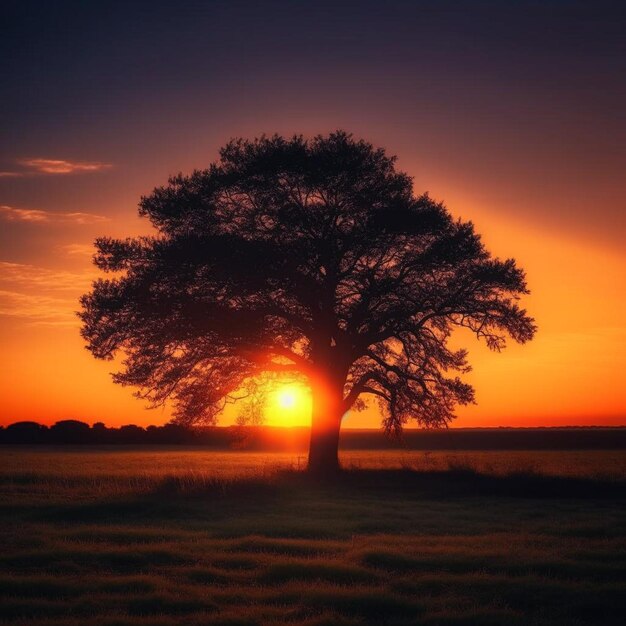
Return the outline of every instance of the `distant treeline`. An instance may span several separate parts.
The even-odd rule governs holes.
[[[0,443],[9,444],[65,444],[80,445],[84,444],[103,445],[118,444],[131,445],[142,444],[153,445],[157,444],[178,445],[213,445],[220,448],[233,446],[237,438],[236,428],[209,427],[192,429],[173,424],[168,424],[161,426],[150,426],[146,428],[131,424],[115,428],[106,426],[103,422],[97,422],[90,427],[87,423],[76,420],[62,420],[49,427],[32,421],[17,422],[0,429]]]
[[[194,445],[220,449],[242,449],[276,451],[305,451],[308,444],[309,430],[305,428],[283,428],[263,426],[196,427],[188,428],[173,424],[143,427],[132,425],[110,428],[99,422],[90,427],[87,423],[76,420],[62,420],[49,427],[30,421],[19,422],[0,428],[0,444],[49,445]],[[364,450],[392,448],[403,448],[417,450],[444,450],[615,449],[626,449],[626,427],[571,427],[567,428],[493,428],[425,430],[408,428],[401,439],[387,437],[381,430],[342,430],[340,445],[341,449]]]

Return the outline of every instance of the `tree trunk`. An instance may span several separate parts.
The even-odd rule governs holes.
[[[308,465],[308,471],[317,476],[326,476],[335,474],[339,471],[338,448],[342,414],[342,398],[343,385],[323,382],[313,387],[313,395],[312,418]]]
[[[308,471],[313,474],[319,476],[336,474],[339,470],[338,449],[340,425],[340,418],[333,427],[316,427],[314,419],[312,426],[310,441],[308,465]]]

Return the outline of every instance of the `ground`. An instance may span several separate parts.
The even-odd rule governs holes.
[[[530,625],[623,624],[626,611],[626,532],[625,455],[621,452],[402,454],[392,452],[343,454],[344,463],[359,466],[327,484],[313,483],[298,468],[298,456],[212,452],[204,450],[13,448],[1,450],[0,494],[1,536],[0,567],[1,621],[19,626],[100,625],[329,625],[333,624]]]

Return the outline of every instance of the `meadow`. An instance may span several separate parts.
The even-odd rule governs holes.
[[[532,625],[623,624],[626,613],[626,456],[623,451],[483,451],[469,452],[352,451],[341,454],[345,473],[328,483],[315,483],[301,471],[305,457],[296,453],[215,452],[200,448],[48,447],[5,446],[0,452],[0,621],[20,626],[103,625],[302,625],[411,624],[448,625]]]

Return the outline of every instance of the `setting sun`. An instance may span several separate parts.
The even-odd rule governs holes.
[[[266,420],[269,425],[282,426],[306,426],[310,424],[311,403],[310,392],[305,386],[297,384],[283,384],[271,393],[268,399],[266,410]]]
[[[279,406],[284,409],[292,409],[296,404],[297,399],[296,394],[293,390],[288,388],[279,392],[277,398]]]

